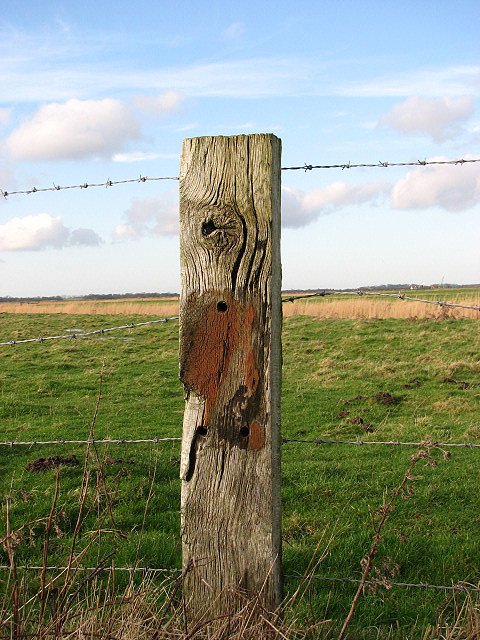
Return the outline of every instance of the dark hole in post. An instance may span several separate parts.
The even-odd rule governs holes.
[[[216,227],[213,221],[213,220],[210,219],[202,223],[201,231],[203,236],[207,237],[208,236],[216,230]]]
[[[228,307],[227,303],[224,301],[219,301],[217,304],[217,310],[222,313],[224,313],[227,311]]]
[[[250,430],[248,426],[244,426],[240,428],[240,436],[245,437],[247,437],[249,434]]]
[[[203,436],[207,435],[208,430],[207,426],[199,426],[197,429],[197,434],[201,436]]]

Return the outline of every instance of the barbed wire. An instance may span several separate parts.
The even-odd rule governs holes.
[[[463,166],[464,164],[480,162],[480,158],[467,159],[462,158],[453,160],[421,160],[405,162],[398,162],[380,161],[373,163],[348,163],[315,165],[306,163],[300,166],[281,167],[281,171],[294,170],[310,171],[316,169],[340,169],[342,170],[356,168],[381,168],[436,165],[446,165]],[[179,176],[172,176],[150,177],[140,175],[136,178],[117,180],[108,179],[103,182],[86,182],[78,184],[62,186],[54,183],[49,187],[34,187],[9,191],[0,188],[0,195],[6,199],[10,196],[17,195],[30,195],[34,193],[49,192],[76,189],[84,189],[96,187],[110,187],[122,184],[135,183],[143,183],[155,181],[172,180],[180,180]]]
[[[186,571],[176,568],[166,568],[131,566],[118,567],[113,565],[108,567],[95,567],[77,566],[71,570],[76,571],[89,572],[93,571],[100,572],[113,572],[142,573],[151,575],[160,574],[184,574]],[[389,580],[387,585],[395,587],[413,588],[469,592],[476,592],[480,591],[480,587],[476,587],[472,585],[460,583],[449,585],[430,584],[425,582],[417,583],[398,582]],[[299,574],[287,574],[284,578],[298,580],[312,577],[314,579],[320,581],[343,583],[351,583],[356,584],[360,583],[360,579],[341,577],[322,576],[315,574],[312,576],[307,576]],[[44,566],[40,565],[16,565],[16,570],[33,571],[47,570],[48,571],[65,571],[68,567],[53,565]],[[11,565],[0,565],[0,570],[11,570]],[[379,581],[371,580],[366,582],[366,585],[378,585]]]
[[[342,170],[354,168],[382,168],[397,167],[416,166],[439,165],[456,165],[461,166],[468,163],[473,163],[480,162],[480,158],[470,159],[465,159],[450,160],[434,160],[430,161],[426,160],[421,160],[405,162],[399,162],[379,161],[375,163],[347,163],[324,165],[318,165],[306,164],[299,166],[282,167],[281,170],[301,170],[308,171],[316,169],[340,169]]]
[[[110,438],[98,439],[74,439],[70,440],[66,439],[48,440],[20,441],[0,441],[0,446],[12,447],[17,446],[26,446],[30,447],[34,446],[53,445],[88,445],[111,444],[139,444],[148,443],[157,444],[167,442],[181,441],[181,437],[163,437],[159,438],[140,438],[134,439],[122,438],[114,439]]]
[[[451,585],[440,585],[427,583],[423,582],[419,583],[412,583],[392,581],[388,580],[387,585],[397,587],[416,588],[452,591],[473,592],[479,592],[480,588],[472,585],[459,583]],[[359,584],[362,580],[351,578],[335,577],[323,576],[314,574],[312,578],[316,580],[330,582]],[[307,579],[310,577],[297,574],[288,574],[284,577],[295,579]],[[365,584],[374,586],[376,585],[381,586],[383,583],[373,580],[367,580]]]
[[[173,320],[178,320],[178,316],[172,316],[153,320],[135,323],[132,323],[87,331],[77,331],[59,335],[54,335],[42,337],[15,340],[11,340],[4,342],[0,342],[0,346],[11,346],[28,343],[41,343],[46,341],[64,339],[74,339],[87,337],[95,335],[100,335],[114,331],[134,328],[161,323],[166,323]]]
[[[166,573],[173,574],[178,573],[182,573],[182,570],[175,568],[135,567],[118,567],[113,565],[108,567],[96,567],[78,566],[69,568],[73,572],[77,571],[88,572],[92,571],[101,572],[106,572],[113,571],[135,573],[139,572],[151,574]],[[38,571],[44,569],[48,571],[66,571],[69,567],[50,565],[44,567],[40,565],[16,565],[14,569],[27,571],[29,570]],[[0,565],[0,570],[10,570],[10,565]]]
[[[480,443],[456,443],[429,441],[416,442],[412,441],[380,441],[358,440],[343,440],[319,438],[315,439],[309,439],[282,437],[281,440],[282,444],[292,443],[326,445],[342,445],[361,446],[372,445],[417,447],[428,446],[443,448],[480,448]],[[70,440],[66,439],[21,441],[0,441],[0,446],[8,447],[23,446],[31,447],[36,446],[59,445],[85,445],[108,444],[144,444],[146,443],[157,444],[165,442],[179,442],[183,439],[180,437],[158,437],[156,438],[144,438],[130,439],[126,438],[82,439],[74,439]]]
[[[153,177],[149,177],[140,175],[138,178],[119,180],[112,180],[108,179],[104,182],[75,184],[75,185],[60,186],[54,183],[52,187],[42,187],[40,188],[34,187],[27,189],[12,191],[7,191],[0,188],[0,195],[6,199],[10,196],[15,195],[29,195],[35,193],[66,190],[77,189],[85,189],[95,187],[110,187],[122,184],[133,183],[143,183],[155,181],[172,180],[179,180],[179,176]]]
[[[372,291],[368,291],[359,289],[350,291],[334,290],[325,290],[313,293],[282,297],[282,302],[293,302],[298,300],[319,297],[324,297],[332,295],[362,296],[368,296],[389,297],[407,301],[417,302],[449,308],[460,308],[480,311],[480,305],[471,305],[438,300],[433,300],[411,296],[401,293],[388,293]]]
[[[298,443],[324,445],[347,445],[356,446],[375,445],[392,446],[423,447],[427,446],[443,448],[449,448],[453,447],[460,448],[480,448],[480,443],[455,443],[428,441],[417,442],[411,441],[380,441],[358,440],[342,440],[318,438],[319,439],[286,438],[282,438],[282,443]]]
[[[480,311],[480,305],[470,305],[438,300],[432,300],[410,296],[405,294],[387,293],[373,291],[357,290],[352,291],[332,290],[325,290],[313,293],[282,297],[282,303],[294,302],[298,300],[335,295],[390,297],[406,301],[412,301],[447,308],[460,308]],[[108,333],[113,331],[149,325],[159,323],[164,323],[173,320],[178,320],[178,315],[164,318],[148,321],[98,329],[90,331],[77,331],[66,334],[24,339],[14,339],[4,342],[0,342],[0,346],[11,346],[19,344],[42,342],[60,339],[73,339]]]

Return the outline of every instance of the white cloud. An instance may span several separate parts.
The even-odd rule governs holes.
[[[33,215],[28,215],[21,218],[16,216],[0,226],[0,251],[17,251],[40,250],[50,248],[59,249],[71,245],[95,246],[101,243],[101,238],[91,229],[78,229],[71,231],[64,225],[60,216],[55,217],[45,213]]]
[[[451,212],[457,212],[472,208],[480,203],[480,168],[478,164],[473,163],[455,167],[448,165],[433,165],[417,168],[407,173],[406,177],[398,181],[393,188],[391,196],[391,207],[398,209],[423,209],[433,207],[439,207]],[[439,161],[445,158],[434,158]]]
[[[172,113],[178,111],[185,99],[185,95],[179,91],[169,90],[155,96],[137,96],[134,101],[134,105],[138,108],[146,111],[152,114],[159,115]]]
[[[282,188],[282,223],[284,227],[296,228],[306,226],[322,215],[326,215],[336,210],[353,205],[358,205],[370,202],[374,204],[379,197],[390,191],[391,186],[387,183],[379,182],[366,183],[358,185],[352,185],[339,181],[326,186],[306,192],[290,188],[286,186]]]
[[[480,66],[470,65],[461,65],[439,68],[432,68],[396,73],[370,80],[352,82],[337,86],[332,95],[355,97],[405,97],[415,95],[420,95],[432,97],[447,97],[463,96],[467,94],[479,94]]]
[[[222,34],[223,39],[228,40],[235,40],[239,38],[244,34],[245,30],[245,26],[243,22],[238,21],[230,24],[225,30]]]
[[[156,198],[152,197],[143,199],[135,199],[130,207],[124,214],[125,222],[117,225],[112,234],[113,241],[135,240],[147,236],[154,236],[158,235],[167,236],[177,235],[179,231],[179,221],[178,202],[171,197],[166,196],[162,198]]]
[[[474,112],[474,101],[471,96],[430,98],[418,96],[413,96],[398,104],[387,114],[380,119],[379,125],[386,125],[404,133],[418,133],[430,135],[434,141],[438,143],[453,137],[461,132],[461,124],[470,118]]]
[[[0,126],[4,126],[8,124],[10,120],[11,113],[11,109],[7,108],[0,108]]]
[[[146,161],[158,159],[178,159],[180,154],[164,154],[152,152],[139,152],[132,152],[120,153],[114,154],[111,158],[113,162],[126,163],[142,161]]]
[[[121,149],[129,139],[140,138],[138,126],[129,110],[121,102],[112,99],[94,100],[83,100],[71,99],[64,103],[53,103],[43,106],[32,116],[11,133],[6,144],[11,155],[17,160],[41,160],[74,159],[108,155]]]
[[[13,171],[8,167],[4,166],[0,166],[0,188],[5,191],[13,190],[16,185],[16,181],[14,179]],[[4,200],[3,198],[0,200]]]
[[[11,219],[4,224],[0,226],[0,251],[7,251],[38,250],[50,247],[60,248],[66,243],[69,234],[68,230],[64,225],[60,217],[53,217],[46,213],[42,213],[37,215],[29,215],[22,218],[16,217]]]

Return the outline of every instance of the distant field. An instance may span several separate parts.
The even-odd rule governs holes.
[[[472,320],[319,319],[287,314],[284,324],[283,435],[288,437],[383,440],[418,440],[428,437],[436,440],[480,442],[480,340],[477,322]],[[118,438],[180,436],[184,400],[178,378],[178,324],[173,322],[86,339],[4,347],[0,352],[0,400],[1,440],[86,439],[99,388],[100,370],[105,370],[95,436]],[[407,448],[300,444],[290,443],[283,446],[284,563],[287,576],[304,571],[322,534],[333,539],[317,573],[325,577],[360,577],[360,562],[371,540],[370,511],[380,506],[385,490],[399,481],[414,450]],[[111,499],[107,509],[102,477],[94,460],[90,461],[91,486],[87,493],[88,509],[77,545],[86,549],[82,562],[94,563],[112,548],[117,566],[130,566],[136,560],[143,566],[180,567],[178,443],[160,445],[98,446]],[[479,583],[478,532],[480,525],[478,502],[479,450],[456,449],[451,458],[434,468],[418,467],[414,498],[400,503],[386,529],[380,556],[398,565],[395,581],[446,584],[463,580]],[[42,457],[76,455],[80,464],[64,465],[59,478],[60,489],[50,547],[50,563],[65,563],[79,506],[83,446],[0,447],[0,498],[2,502],[0,537],[5,533],[5,497],[11,495],[11,526],[23,527],[15,551],[18,563],[38,564],[42,554],[43,535],[54,489],[55,469],[37,473],[27,466]],[[355,622],[356,637],[377,637],[373,628],[385,629],[398,623],[402,631],[433,622],[450,597],[441,591],[397,588],[380,590],[362,599]],[[152,318],[150,308],[147,315],[1,314],[0,341],[66,331],[72,328],[89,329]],[[341,620],[351,601],[355,585],[315,580],[309,598],[315,615]],[[149,303],[108,302],[116,311],[123,305]],[[287,577],[286,588],[291,592],[298,582]],[[0,564],[9,563],[5,549],[0,551]],[[102,533],[94,537],[100,516],[103,522]],[[175,301],[163,305],[171,315]]]
[[[439,307],[418,302],[404,301],[393,298],[330,295],[323,298],[315,297],[311,299],[285,303],[283,309],[285,317],[307,315],[319,318],[357,319],[364,318],[374,319],[399,318],[405,319],[452,318],[480,318],[480,312],[466,309],[443,309]],[[178,298],[164,299],[148,298],[144,299],[132,298],[128,299],[100,301],[67,300],[63,302],[17,302],[0,303],[0,313],[37,314],[41,313],[100,315],[104,314],[137,315],[152,314],[159,316],[178,315]],[[432,300],[440,300],[476,306],[480,306],[480,289],[461,289],[407,290],[400,292],[414,297]]]

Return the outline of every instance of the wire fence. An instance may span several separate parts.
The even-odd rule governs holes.
[[[480,158],[472,159],[442,160],[422,160],[402,162],[379,161],[375,163],[350,163],[352,162],[337,164],[319,164],[315,165],[309,164],[305,164],[298,166],[282,167],[282,170],[301,170],[308,171],[316,169],[339,169],[343,170],[355,168],[378,168],[401,167],[415,167],[431,165],[448,165],[461,166],[465,164],[480,162]]]
[[[109,179],[104,182],[95,182],[85,183],[63,186],[58,185],[54,183],[53,186],[47,187],[33,187],[25,189],[13,191],[6,191],[0,188],[0,195],[6,199],[10,196],[17,195],[29,195],[35,193],[47,192],[77,189],[85,189],[97,187],[104,187],[106,188],[122,184],[135,183],[143,183],[157,181],[174,180],[178,182],[179,178],[178,176],[154,177],[149,177],[140,175],[138,178],[125,179],[121,180],[111,180]]]
[[[338,290],[325,290],[312,293],[302,294],[282,297],[282,303],[292,303],[301,300],[306,300],[314,298],[323,298],[329,296],[370,296],[394,298],[405,301],[409,301],[438,306],[441,308],[459,308],[480,311],[480,305],[472,305],[460,303],[450,302],[443,300],[434,300],[410,296],[402,293],[388,293],[358,289],[350,291]],[[12,346],[20,344],[33,343],[41,343],[52,340],[69,339],[69,340],[105,334],[114,331],[129,329],[177,320],[179,316],[171,316],[153,320],[97,329],[89,331],[76,330],[65,334],[56,335],[42,336],[24,339],[13,339],[6,341],[0,342],[0,347],[5,346]]]
[[[340,445],[349,446],[438,447],[442,449],[455,448],[480,448],[480,442],[437,442],[354,440],[333,439],[324,437],[311,439],[304,438],[282,437],[282,444]],[[340,296],[370,296],[385,297],[439,306],[443,308],[459,308],[480,311],[480,306],[447,301],[421,298],[401,293],[390,293],[360,289],[351,291],[329,290],[283,297],[283,303],[333,295]],[[148,438],[137,438],[68,439],[17,441],[0,441],[0,447],[27,447],[57,445],[118,445],[159,444],[182,441],[180,437],[164,437]],[[308,171],[324,169],[383,168],[396,167],[424,167],[430,165],[444,165],[463,166],[467,164],[480,162],[480,158],[464,159],[452,160],[421,160],[406,162],[396,162],[382,161],[374,163],[309,164],[282,167],[282,171]],[[91,572],[95,573],[112,571],[132,574],[140,573],[150,575],[184,575],[185,571],[177,568],[133,566],[99,566],[95,567],[83,566],[70,567],[51,565],[15,565],[15,570],[30,571],[54,571],[58,572],[73,571]],[[29,343],[42,343],[54,340],[69,340],[101,335],[115,331],[130,329],[178,320],[178,315],[141,322],[125,324],[86,331],[77,330],[64,334],[22,339],[14,339],[4,342],[0,342],[0,346],[11,346]],[[52,186],[8,191],[0,188],[0,195],[6,199],[14,195],[30,195],[36,193],[100,187],[107,188],[122,184],[172,180],[179,180],[178,176],[149,177],[141,175],[137,178],[85,183],[62,186],[56,184]],[[425,582],[412,583],[388,580],[387,588],[397,587],[469,593],[480,592],[480,587],[464,582],[447,585],[432,584]],[[284,577],[295,580],[310,579],[332,583],[358,584],[362,581],[355,578],[318,575],[306,576],[299,574],[288,574]],[[0,571],[12,571],[12,565],[1,564]],[[366,580],[366,586],[375,586],[380,583],[375,580]]]
[[[459,443],[453,442],[419,441],[394,441],[348,440],[328,439],[324,438],[308,439],[285,437],[281,437],[281,444],[296,443],[303,444],[326,445],[366,446],[369,445],[403,447],[432,447],[445,449],[450,448],[480,448],[480,443],[474,442]],[[44,440],[20,441],[0,441],[0,447],[7,447],[11,448],[19,446],[27,447],[57,445],[90,445],[113,444],[127,445],[142,444],[158,444],[168,442],[179,442],[183,439],[180,437],[164,437],[146,438],[133,439],[123,438],[111,439],[113,438],[93,439],[66,439]]]
[[[178,320],[178,316],[171,316],[142,322],[119,325],[111,327],[101,328],[89,331],[75,331],[59,335],[52,335],[48,336],[23,339],[14,339],[4,342],[0,342],[0,346],[11,346],[28,343],[42,343],[47,341],[65,339],[71,340],[105,334],[110,332],[141,327],[161,323],[166,323],[174,320]]]
[[[334,164],[306,164],[295,166],[281,167],[281,171],[292,171],[299,170],[308,171],[320,169],[338,169],[342,170],[358,168],[379,168],[402,167],[423,167],[431,165],[443,165],[462,166],[466,164],[476,163],[480,162],[480,158],[470,158],[472,159],[458,158],[460,159],[440,160],[422,160],[398,162],[382,161],[366,163],[353,163],[349,162]],[[36,193],[78,189],[84,189],[99,187],[107,188],[122,184],[143,183],[159,181],[167,181],[169,180],[180,181],[180,176],[169,176],[151,177],[139,175],[139,177],[128,179],[107,180],[102,182],[86,182],[70,185],[62,186],[54,183],[51,187],[37,187],[35,186],[18,190],[5,190],[0,188],[0,195],[6,199],[11,196],[18,195],[30,195]]]
[[[443,300],[435,300],[424,298],[420,298],[401,293],[390,293],[359,289],[350,291],[340,290],[325,290],[313,293],[295,295],[283,297],[282,302],[294,302],[300,300],[320,297],[324,297],[332,295],[339,296],[372,296],[394,298],[401,300],[433,305],[445,308],[459,308],[480,311],[480,305],[472,305],[460,303],[450,302]]]
[[[183,569],[160,567],[126,566],[74,566],[70,567],[53,565],[15,565],[15,570],[24,571],[53,571],[62,573],[68,570],[72,572],[86,572],[99,573],[118,572],[132,574],[141,574],[153,576],[158,574],[183,575],[188,572],[188,568]],[[431,584],[426,582],[412,583],[389,580],[385,583],[374,580],[366,580],[365,587],[381,585],[389,588],[393,587],[416,588],[430,590],[456,591],[465,593],[480,592],[480,587],[466,582],[448,585]],[[327,582],[359,584],[361,579],[346,577],[325,576],[316,574],[306,576],[301,574],[285,574],[284,578],[295,580],[314,580]],[[0,571],[11,571],[11,565],[4,564],[0,566]]]

